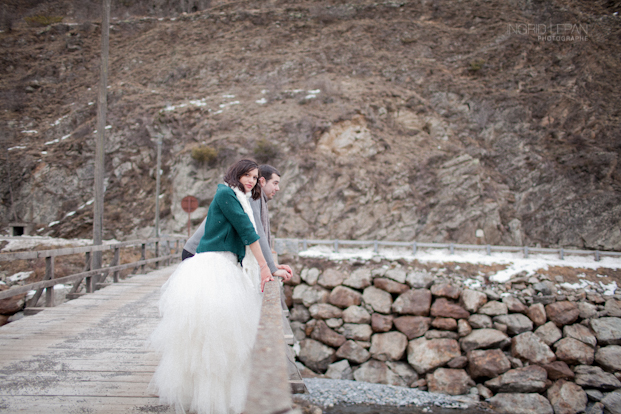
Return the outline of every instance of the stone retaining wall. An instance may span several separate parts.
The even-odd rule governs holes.
[[[300,347],[298,358],[307,368],[331,378],[355,380],[411,387],[452,395],[469,394],[488,401],[501,412],[520,413],[604,413],[621,413],[621,296],[603,296],[604,289],[571,291],[569,296],[559,290],[559,286],[543,275],[517,277],[506,284],[469,289],[461,278],[438,278],[427,272],[407,271],[399,267],[370,265],[349,272],[332,267],[321,271],[316,268],[304,268],[299,279],[290,282],[285,290],[291,314],[291,326]]]

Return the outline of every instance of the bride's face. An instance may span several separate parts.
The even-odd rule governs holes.
[[[242,185],[244,188],[246,193],[251,191],[257,183],[258,177],[258,169],[252,169],[242,175],[239,180]]]

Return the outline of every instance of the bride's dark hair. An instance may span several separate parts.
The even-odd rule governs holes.
[[[256,161],[249,159],[243,159],[238,161],[229,168],[223,180],[232,187],[236,187],[245,194],[245,189],[239,180],[244,174],[251,170],[259,168],[258,163]],[[257,184],[253,187],[251,195],[252,199],[255,200],[259,198],[261,194],[261,187],[257,180]],[[258,170],[257,175],[258,177]]]

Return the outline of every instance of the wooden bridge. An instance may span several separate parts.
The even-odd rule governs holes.
[[[144,274],[137,274],[88,294],[11,323],[0,328],[0,413],[175,413],[171,407],[159,405],[157,396],[148,393],[148,386],[159,358],[146,347],[146,339],[159,320],[157,305],[161,286],[175,270],[173,265]],[[290,381],[291,367],[285,342],[289,335],[284,335],[283,312],[281,305],[279,280],[266,284],[259,330],[255,347],[251,381],[245,414],[291,413],[291,387],[303,387],[302,381]]]

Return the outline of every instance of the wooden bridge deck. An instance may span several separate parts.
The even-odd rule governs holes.
[[[158,321],[157,302],[160,288],[177,265],[156,270],[146,275],[137,275],[92,293],[4,326],[0,328],[0,413],[175,413],[171,408],[159,405],[158,398],[148,392],[147,388],[157,363],[156,355],[145,347],[146,339]]]

